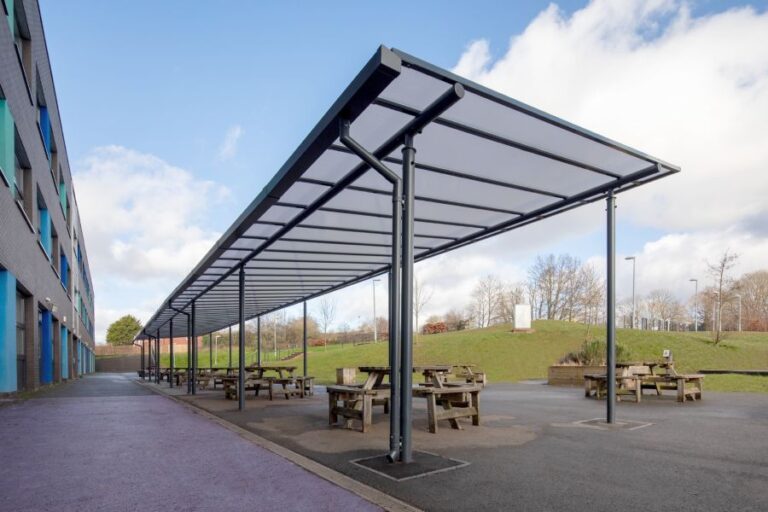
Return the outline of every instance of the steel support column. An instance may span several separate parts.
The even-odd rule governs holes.
[[[196,302],[192,300],[190,320],[190,333],[192,354],[191,369],[191,374],[190,378],[191,382],[191,394],[195,395],[197,388],[197,348],[196,323]]]
[[[191,315],[187,315],[187,359],[186,369],[187,379],[187,394],[191,394],[191,353],[192,349],[191,338]]]
[[[209,333],[209,368],[212,372],[213,366],[213,338],[212,333]]]
[[[401,408],[400,404],[401,346],[401,262],[402,194],[402,182],[400,177],[353,139],[349,135],[350,122],[342,121],[340,128],[340,141],[360,158],[378,172],[392,184],[392,223],[391,258],[389,280],[389,338],[390,392],[390,434],[389,451],[386,456],[389,462],[399,461],[401,450],[400,420]]]
[[[307,376],[308,363],[307,358],[307,304],[305,300],[303,303],[303,376]]]
[[[607,262],[606,275],[606,316],[607,352],[606,356],[607,374],[607,402],[606,421],[610,424],[614,423],[615,417],[616,384],[615,373],[616,364],[615,343],[615,210],[616,206],[614,193],[610,191],[606,200],[607,224],[607,245],[606,258]]]
[[[141,346],[140,344],[141,354],[141,372],[142,380],[145,380],[145,340],[141,340]],[[76,372],[72,372],[73,377],[74,379],[75,373]]]
[[[257,317],[257,366],[261,366],[261,336],[260,321],[260,317],[261,316]]]
[[[229,338],[228,357],[228,369],[232,369],[232,327],[230,324],[229,329]]]
[[[414,197],[415,177],[414,168],[416,151],[413,146],[413,134],[406,134],[402,151],[403,208],[402,219],[402,287],[401,320],[401,373],[400,378],[401,390],[401,416],[400,420],[401,448],[400,460],[405,463],[412,463],[412,375],[413,361],[412,357],[413,341],[413,299],[414,257],[413,247],[414,233]]]
[[[172,389],[174,386],[174,375],[175,371],[174,368],[174,364],[173,329],[173,323],[174,319],[172,318],[169,324],[169,352],[170,356],[169,369],[169,385]]]
[[[157,346],[156,355],[156,365],[157,369],[156,376],[156,384],[160,384],[161,380],[160,371],[160,358],[161,352],[160,335],[160,331],[161,330],[157,329],[156,346]]]
[[[242,411],[244,408],[244,400],[245,360],[245,271],[244,266],[241,266],[239,272],[239,284],[238,297],[239,309],[238,313],[239,325],[239,335],[238,346],[239,350],[238,357],[239,366],[238,381],[238,410]]]

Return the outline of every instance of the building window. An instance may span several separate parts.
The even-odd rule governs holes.
[[[10,184],[14,182],[15,135],[15,124],[6,100],[0,90],[0,172],[6,182]]]
[[[33,202],[33,196],[32,191],[33,181],[31,178],[31,170],[26,153],[17,132],[16,131],[15,152],[15,184],[14,191],[16,199],[26,215],[27,219],[31,221]]]
[[[59,172],[59,183],[58,187],[59,193],[59,199],[61,207],[66,219],[67,218],[68,204],[68,196],[66,182],[65,183],[63,172]]]
[[[50,253],[52,266],[57,273],[57,275],[60,271],[60,252],[59,239],[54,227],[51,224],[51,245],[52,253]]]
[[[21,391],[25,389],[26,379],[26,304],[27,298],[17,289],[16,296],[16,342],[17,364],[17,390]]]
[[[9,9],[9,13],[13,11],[13,20],[10,24],[13,32],[15,47],[18,59],[22,69],[28,88],[32,77],[33,61],[31,43],[31,36],[22,2],[12,2],[13,4]]]
[[[52,226],[49,212],[40,192],[38,187],[37,194],[37,204],[38,212],[37,219],[38,239],[41,246],[50,259],[52,255]]]
[[[60,248],[60,264],[59,269],[61,282],[65,290],[69,293],[69,268],[68,261],[63,248]]]

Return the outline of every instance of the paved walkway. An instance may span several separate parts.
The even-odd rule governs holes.
[[[203,510],[232,511],[265,509],[299,511],[380,510],[367,501],[320,478],[171,401],[139,386],[128,375],[98,374],[56,388],[33,399],[0,408],[0,511],[184,511]]]

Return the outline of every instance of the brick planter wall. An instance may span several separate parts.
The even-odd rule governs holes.
[[[603,365],[599,366],[558,365],[553,365],[548,368],[548,385],[560,386],[583,385],[584,375],[592,373],[605,373],[607,368]]]

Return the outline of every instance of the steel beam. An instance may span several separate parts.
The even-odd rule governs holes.
[[[232,369],[232,327],[230,324],[229,329],[229,338],[228,357],[228,369]]]
[[[261,334],[260,321],[261,317],[257,315],[257,366],[261,366]]]

